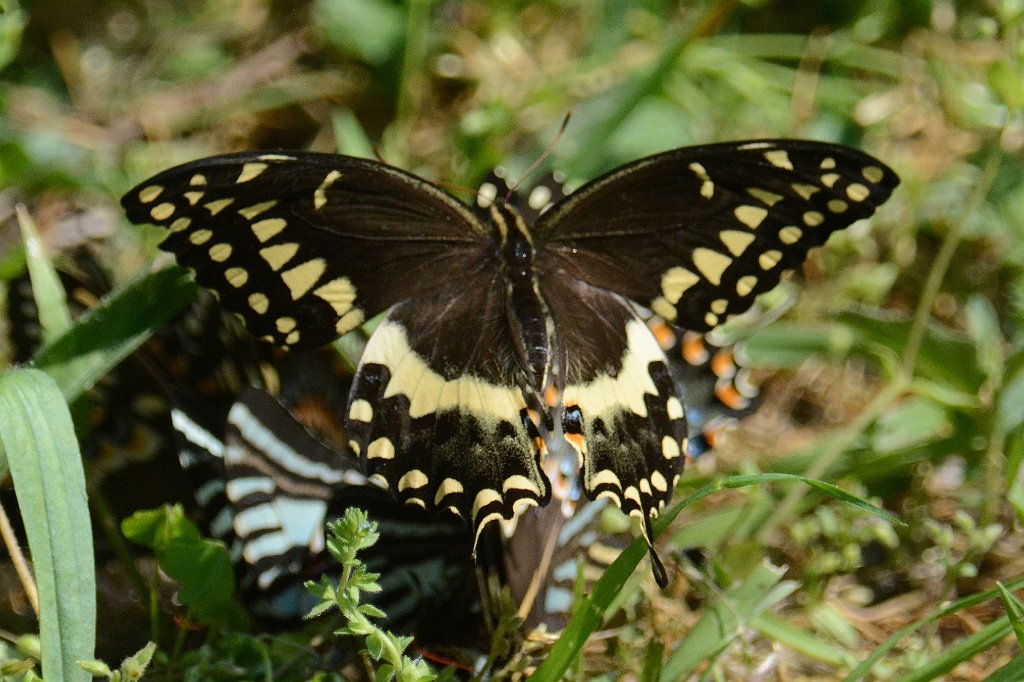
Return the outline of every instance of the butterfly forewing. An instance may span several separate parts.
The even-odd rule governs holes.
[[[705,331],[748,308],[757,295],[776,286],[782,273],[801,264],[810,248],[823,244],[831,233],[871,214],[887,198],[899,180],[891,170],[872,157],[849,148],[814,142],[780,140],[719,144],[678,149],[628,164],[581,188],[541,217],[535,232],[546,244],[540,255],[540,270],[574,277],[628,297],[676,325],[695,331]]]
[[[166,171],[137,186],[121,200],[132,222],[160,224],[171,232],[160,247],[174,253],[181,264],[195,270],[198,282],[218,292],[225,307],[242,315],[252,333],[278,345],[314,347],[328,342],[399,301],[449,284],[451,273],[464,270],[487,235],[471,210],[414,176],[376,162],[336,155],[288,152],[231,154],[192,162]]]

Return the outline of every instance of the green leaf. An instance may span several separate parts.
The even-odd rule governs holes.
[[[385,650],[385,646],[382,640],[382,633],[375,631],[369,633],[366,637],[365,643],[370,656],[375,660],[380,660],[383,655]]]
[[[162,570],[179,583],[179,600],[193,611],[194,618],[206,625],[239,629],[245,626],[246,616],[233,597],[235,588],[233,570],[229,553],[223,543],[202,537],[197,528],[186,518],[180,504],[153,510],[138,511],[121,523],[122,531],[126,538],[153,549]]]
[[[318,0],[315,4],[313,20],[326,39],[335,46],[358,57],[371,64],[379,65],[395,56],[403,39],[405,16],[399,5],[383,0]]]
[[[905,449],[933,441],[951,434],[953,427],[948,412],[933,401],[918,397],[911,397],[893,406],[881,415],[878,419],[871,437],[871,448],[877,453],[886,453]]]
[[[998,316],[991,302],[979,295],[974,295],[967,302],[964,309],[967,332],[975,343],[978,367],[989,377],[995,380],[1000,381],[1006,363],[1005,352],[1005,341],[999,327]]]
[[[113,674],[113,672],[106,663],[100,660],[91,660],[87,661],[79,661],[80,666],[93,677],[105,677],[110,678]]]
[[[176,537],[169,541],[160,556],[160,567],[171,577],[180,583],[179,599],[185,604],[194,607],[203,622],[220,621],[220,616],[215,612],[234,591],[234,580],[231,559],[223,543],[205,538]]]
[[[999,423],[1000,427],[1004,432],[1008,432],[1016,428],[1024,422],[1024,370],[1018,370],[1007,381],[997,397],[997,406]]]
[[[12,61],[13,61],[19,50],[23,33],[27,23],[27,14],[19,8],[15,0],[0,3],[0,71]]]
[[[50,341],[66,331],[71,325],[71,317],[67,305],[65,291],[52,262],[47,255],[34,223],[24,206],[17,206],[17,214],[25,248],[26,262],[32,285],[32,291],[38,311],[38,317],[44,342]]]
[[[824,641],[804,627],[798,627],[782,620],[772,613],[762,612],[753,618],[750,623],[751,627],[761,633],[771,641],[780,643],[808,657],[812,658],[832,667],[852,667],[856,662],[848,652],[839,647]]]
[[[15,369],[0,375],[0,441],[7,456],[32,557],[39,596],[42,667],[48,679],[86,680],[90,677],[76,662],[94,658],[96,616],[94,558],[90,521],[81,457],[69,410],[57,386],[46,374],[33,369]]]
[[[170,542],[176,538],[201,539],[201,535],[196,527],[186,518],[180,505],[147,510],[139,510],[121,522],[122,532],[127,539],[146,546],[158,552],[164,551]]]
[[[1024,605],[1010,592],[1005,587],[1001,582],[997,581],[996,585],[1014,631],[1019,647],[1024,648]]]
[[[918,374],[965,393],[976,394],[986,377],[978,368],[975,344],[965,335],[933,321],[928,326],[920,348],[916,368]],[[869,344],[875,344],[902,352],[907,344],[912,324],[911,320],[895,316],[848,311],[837,315],[837,322],[847,326],[856,333],[858,347],[865,347]]]
[[[375,155],[373,146],[365,130],[352,110],[347,108],[334,110],[331,115],[332,129],[339,148],[340,153],[361,158],[374,159]],[[346,338],[350,336],[356,338],[360,335],[354,334],[341,337]]]
[[[827,355],[833,346],[829,332],[810,328],[801,325],[782,323],[776,323],[754,333],[744,341],[743,348],[744,354],[751,366],[778,369],[792,369],[797,367],[809,357]]]
[[[151,662],[156,649],[156,644],[153,642],[148,642],[144,647],[134,654],[125,658],[122,662],[119,670],[124,680],[129,681],[140,679]]]
[[[56,381],[66,399],[74,400],[141,345],[155,329],[165,324],[194,298],[197,287],[183,268],[170,268],[137,280],[104,300],[86,314],[67,332],[42,349],[33,360],[34,366],[46,372]]]

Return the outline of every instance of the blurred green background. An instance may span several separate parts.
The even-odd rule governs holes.
[[[701,459],[680,484],[689,491],[723,474],[780,471],[830,480],[901,516],[908,527],[898,528],[796,486],[768,486],[723,492],[687,509],[666,540],[668,551],[700,546],[706,558],[663,594],[642,574],[620,605],[625,623],[578,659],[574,679],[656,678],[670,670],[681,679],[772,679],[1024,679],[1013,628],[1021,625],[1019,602],[995,594],[996,581],[1019,587],[1024,576],[1024,489],[1019,475],[1024,446],[1024,281],[1024,2],[932,0],[804,3],[726,0],[702,3],[538,0],[495,3],[365,0],[0,1],[0,276],[20,275],[26,263],[14,207],[24,204],[52,258],[84,244],[118,283],[149,269],[157,235],[128,226],[116,202],[127,189],[157,171],[197,157],[241,149],[290,148],[374,156],[465,192],[498,164],[516,178],[540,158],[575,184],[642,155],[690,144],[760,137],[802,137],[848,144],[878,156],[902,175],[902,186],[873,219],[835,236],[796,276],[762,299],[754,321],[728,330],[746,343],[746,361],[764,381],[765,405],[725,441],[717,457]],[[762,560],[783,568],[731,629],[702,634],[720,594],[740,584]],[[27,615],[17,582],[5,582],[9,610]],[[148,634],[122,640],[125,650],[143,646]],[[879,660],[870,671],[855,667],[873,653]]]

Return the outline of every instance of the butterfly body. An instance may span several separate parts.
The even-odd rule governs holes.
[[[792,140],[767,140],[681,148],[634,162],[602,176],[544,210],[496,197],[473,210],[416,176],[373,161],[325,154],[254,152],[213,157],[172,168],[139,185],[122,199],[130,220],[164,225],[171,233],[161,246],[195,271],[198,282],[217,291],[225,308],[239,313],[256,335],[282,346],[321,345],[387,310],[365,348],[349,399],[345,433],[369,474],[409,504],[455,512],[477,531],[493,521],[514,518],[524,507],[547,504],[552,490],[541,466],[550,438],[564,438],[576,453],[584,490],[591,498],[608,497],[627,513],[639,518],[649,541],[651,520],[670,498],[686,452],[685,396],[678,394],[664,355],[640,312],[650,310],[677,327],[703,333],[739,313],[836,230],[871,214],[899,182],[893,172],[870,156],[842,146]]]

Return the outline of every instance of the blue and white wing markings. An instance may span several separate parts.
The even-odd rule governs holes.
[[[324,550],[323,530],[329,504],[342,487],[367,485],[367,479],[355,466],[314,438],[273,397],[261,390],[250,388],[245,391],[229,412],[225,438],[224,457],[227,497],[233,507],[233,529],[242,546],[242,557],[254,569],[257,588],[266,589],[284,574],[298,574],[308,562],[309,557]]]

